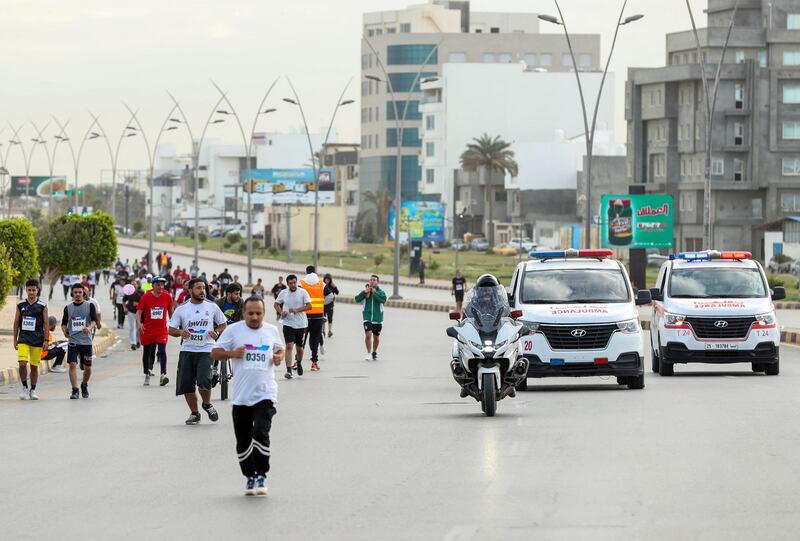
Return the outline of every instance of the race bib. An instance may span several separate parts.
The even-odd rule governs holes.
[[[82,317],[74,316],[71,319],[71,332],[75,333],[76,332],[82,332],[85,327],[86,329],[86,318]]]
[[[34,332],[36,329],[36,318],[31,316],[23,316],[21,327],[23,331],[27,331]]]
[[[243,365],[243,370],[258,370],[263,371],[268,370],[271,357],[270,346],[268,345],[254,346],[256,345],[245,344],[246,352]]]
[[[155,320],[160,320],[164,318],[164,308],[162,307],[153,307],[150,311],[150,319]]]
[[[455,290],[458,291],[462,291],[463,289],[463,285],[461,284],[456,284],[455,286]]]
[[[196,329],[191,328],[187,329],[191,336],[187,339],[191,342],[201,342],[205,341],[207,334],[206,329]]]

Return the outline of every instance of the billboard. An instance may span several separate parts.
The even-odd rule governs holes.
[[[629,248],[636,249],[659,248],[672,248],[674,241],[673,225],[674,221],[674,204],[672,196],[663,194],[629,195],[612,195],[603,195],[601,205],[601,218],[602,246],[606,248]]]
[[[66,177],[62,176],[11,176],[10,197],[34,196],[43,197],[49,197],[51,188],[57,194],[64,195],[66,188]]]
[[[318,171],[318,183],[314,181],[314,170],[310,168],[298,168],[294,169],[252,169],[251,174],[253,189],[253,203],[266,205],[291,203],[296,204],[314,205],[315,191],[319,190],[318,198],[319,204],[335,204],[335,177],[333,168],[323,168]],[[242,170],[242,184],[247,182],[247,170]]]
[[[401,205],[400,228],[400,239],[402,243],[410,238],[411,241],[440,242],[444,240],[444,204],[433,201],[403,201]],[[394,206],[391,206],[389,212],[389,239],[394,241],[394,233],[395,213]]]

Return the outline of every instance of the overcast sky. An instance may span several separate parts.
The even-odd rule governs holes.
[[[275,77],[291,77],[304,104],[312,132],[327,124],[338,95],[350,78],[354,78],[347,96],[358,100],[360,59],[359,44],[362,12],[401,8],[421,1],[389,0],[297,0],[290,2],[270,0],[0,0],[0,118],[4,155],[9,135],[8,122],[45,124],[53,113],[63,120],[71,119],[71,138],[79,140],[90,121],[87,110],[96,112],[114,142],[127,119],[122,100],[139,110],[146,129],[155,133],[171,105],[165,91],[170,90],[182,103],[197,133],[217,98],[209,80],[216,80],[228,93],[248,129],[259,100]],[[617,73],[617,140],[624,140],[623,99],[625,72],[629,66],[663,66],[666,33],[690,28],[684,0],[629,0],[626,14],[643,13],[646,18],[622,29],[611,69]],[[621,0],[561,0],[571,33],[601,33],[603,55],[607,54]],[[285,80],[280,81],[267,104],[280,110],[260,121],[258,130],[296,130],[301,123],[298,111],[279,100],[290,93]],[[551,0],[472,0],[472,10],[550,13],[556,11]],[[88,143],[81,166],[82,176],[94,176],[99,168],[108,168],[108,154],[103,144]],[[342,111],[336,125],[342,141],[359,141],[359,108],[357,103]],[[124,145],[120,167],[144,167],[144,148],[138,138],[129,138]],[[232,124],[217,125],[209,135],[235,143],[242,139]],[[46,173],[44,153],[36,152],[31,174]],[[181,151],[188,149],[188,136],[177,131],[170,133]],[[704,1],[692,0],[699,23],[705,26]],[[62,152],[56,169],[67,173],[72,167]],[[10,168],[18,171],[22,161],[15,150],[10,157]],[[559,32],[560,27],[543,24],[543,32]],[[25,142],[35,134],[27,126]]]

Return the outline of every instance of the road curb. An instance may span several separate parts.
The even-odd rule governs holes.
[[[777,301],[773,303],[776,310],[800,310],[800,302],[794,301]]]
[[[94,342],[94,355],[98,356],[104,353],[113,346],[116,336],[113,332],[109,333],[98,338]],[[19,381],[18,367],[3,369],[0,373],[0,385],[8,385],[20,382]],[[52,364],[53,360],[41,360],[39,366],[39,374],[40,376],[51,372]],[[66,358],[64,362],[66,363]]]

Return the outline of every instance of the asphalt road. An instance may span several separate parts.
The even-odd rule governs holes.
[[[499,403],[497,418],[485,418],[474,400],[461,398],[449,374],[446,314],[388,310],[380,361],[364,362],[357,307],[341,305],[336,309],[335,332],[319,371],[291,381],[279,380],[280,398],[272,432],[272,467],[268,498],[245,498],[235,454],[229,404],[216,401],[221,421],[185,427],[187,409],[173,387],[142,387],[140,356],[122,344],[99,361],[89,400],[69,401],[66,374],[47,374],[40,385],[40,402],[19,402],[16,388],[0,387],[0,501],[2,538],[18,540],[213,539],[225,540],[342,539],[520,539],[555,540],[796,539],[799,522],[800,433],[795,420],[800,382],[800,350],[783,347],[781,376],[752,375],[748,365],[679,367],[673,379],[647,374],[645,391],[620,389],[611,379],[530,381],[531,390]],[[174,375],[177,346],[170,344],[170,372]]]

